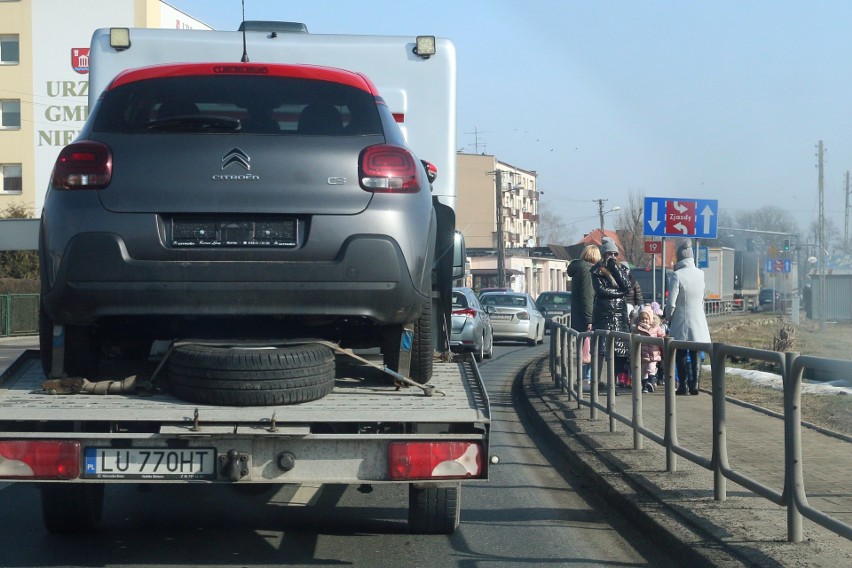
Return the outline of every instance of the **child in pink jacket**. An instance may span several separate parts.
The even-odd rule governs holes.
[[[655,345],[641,344],[641,370],[642,392],[654,392],[656,385],[657,367],[662,358],[662,347]],[[662,326],[659,318],[650,306],[644,306],[639,312],[634,325],[634,333],[652,337],[665,337],[666,333]]]

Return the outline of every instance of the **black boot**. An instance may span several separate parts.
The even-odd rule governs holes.
[[[689,365],[686,359],[686,352],[678,350],[676,353],[676,357],[677,383],[678,387],[675,394],[678,395],[687,395],[687,384],[689,380]]]
[[[700,367],[699,353],[694,351],[690,353],[691,357],[691,361],[689,362],[690,372],[689,389],[690,395],[699,395],[699,389]]]

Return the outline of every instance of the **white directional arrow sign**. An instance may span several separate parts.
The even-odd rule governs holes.
[[[651,214],[648,222],[653,232],[659,227],[662,222],[659,216],[659,203],[655,201],[651,205]]]
[[[703,221],[702,227],[704,233],[710,233],[711,222],[714,215],[714,213],[712,209],[709,205],[705,205],[700,215]]]

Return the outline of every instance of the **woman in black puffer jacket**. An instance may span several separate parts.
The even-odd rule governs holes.
[[[629,270],[618,262],[618,249],[614,242],[608,238],[603,240],[603,257],[591,270],[592,282],[595,292],[595,296],[592,320],[593,329],[625,332],[630,333],[626,296],[631,289]],[[619,373],[625,369],[629,352],[629,341],[617,338],[614,342],[615,359],[615,372]],[[606,355],[606,342],[599,341],[601,355]]]

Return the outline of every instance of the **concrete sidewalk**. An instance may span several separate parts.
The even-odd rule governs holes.
[[[678,455],[676,472],[667,473],[665,448],[644,437],[642,450],[634,450],[632,429],[618,421],[615,432],[610,432],[608,415],[599,410],[597,420],[591,420],[589,407],[580,407],[554,384],[545,358],[530,367],[523,385],[533,418],[540,419],[555,442],[605,495],[631,519],[646,528],[650,538],[671,549],[692,564],[710,566],[780,566],[819,567],[852,565],[852,542],[803,518],[804,540],[800,543],[787,543],[787,510],[728,480],[726,501],[720,502],[713,499],[713,473]],[[783,420],[752,408],[729,403],[726,412],[730,464],[733,469],[779,492],[783,489]],[[803,473],[810,505],[852,525],[852,445],[848,437],[838,437],[803,427]],[[706,391],[696,396],[675,397],[679,445],[709,459],[712,451],[712,399]],[[644,426],[662,436],[664,432],[665,396],[661,390],[642,395]],[[614,400],[618,414],[632,416],[632,393],[624,392]],[[605,395],[598,400],[605,405]]]

